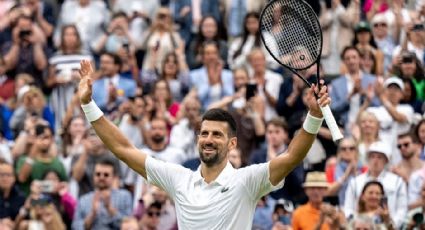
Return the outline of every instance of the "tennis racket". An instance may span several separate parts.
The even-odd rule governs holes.
[[[316,14],[309,4],[302,0],[273,0],[266,5],[261,14],[260,19],[260,24],[261,38],[267,50],[276,61],[290,70],[299,77],[311,88],[311,84],[297,71],[302,71],[307,69],[317,63],[317,82],[320,83],[319,69],[322,46],[322,30]],[[336,123],[329,106],[321,107],[321,110],[332,136],[333,141],[337,141],[343,137]]]

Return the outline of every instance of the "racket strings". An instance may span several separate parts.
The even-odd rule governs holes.
[[[279,0],[270,5],[263,13],[263,17],[261,25],[261,32],[263,35],[264,41],[275,58],[279,59],[281,63],[292,68],[299,70],[305,69],[312,65],[319,57],[321,49],[321,30],[314,11],[307,5],[297,0]]]

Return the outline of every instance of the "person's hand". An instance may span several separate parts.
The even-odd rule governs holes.
[[[90,103],[92,95],[92,75],[94,72],[90,61],[88,60],[83,60],[79,63],[81,67],[79,71],[80,75],[80,80],[78,88],[78,94],[80,99],[80,103],[82,104],[86,104]]]
[[[189,14],[191,10],[189,6],[184,6],[180,11],[179,13],[180,17],[184,17]]]
[[[63,195],[68,192],[68,183],[64,182],[59,182],[57,185],[57,191],[60,196],[64,196]]]
[[[93,215],[96,215],[99,210],[100,206],[101,196],[99,191],[96,191],[94,194],[92,204],[92,209],[91,211]]]
[[[315,117],[323,117],[320,107],[324,107],[330,104],[331,103],[331,99],[327,91],[327,86],[323,85],[324,81],[322,80],[321,79],[321,83],[322,85],[320,91],[318,89],[317,85],[313,84],[311,88],[307,90],[306,101],[306,105],[309,109],[310,110],[310,114]],[[317,101],[314,94],[314,92],[318,92],[319,99]]]

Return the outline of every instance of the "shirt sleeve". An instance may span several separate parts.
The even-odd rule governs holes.
[[[269,166],[269,162],[265,163],[257,164],[249,166],[241,170],[243,181],[244,184],[251,196],[255,200],[259,200],[263,196],[267,194],[272,191],[282,188],[284,184],[284,180],[283,180],[275,186],[271,184],[270,179]]]
[[[176,184],[180,181],[184,180],[188,180],[187,176],[192,172],[190,170],[185,168],[182,166],[157,160],[151,157],[147,157],[145,165],[146,169],[147,177],[147,181],[151,184],[155,185],[163,189],[174,199],[175,194],[175,190]]]
[[[410,177],[408,185],[408,204],[411,204],[420,199],[420,195],[421,189],[423,183],[423,179],[422,178],[418,172],[416,172]]]

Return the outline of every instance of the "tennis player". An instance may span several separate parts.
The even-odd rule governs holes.
[[[115,125],[104,117],[102,112],[92,99],[92,78],[93,70],[90,62],[85,60],[81,62],[80,73],[81,77],[78,89],[79,98],[84,112],[97,134],[112,153],[145,178],[149,182],[164,189],[175,202],[178,225],[179,229],[207,229],[211,230],[236,229],[251,229],[253,217],[257,202],[260,198],[270,192],[283,186],[285,176],[303,160],[309,150],[322,123],[323,119],[319,105],[324,106],[330,104],[330,99],[327,92],[326,86],[322,86],[319,93],[320,99],[316,100],[313,93],[318,88],[309,88],[307,95],[307,104],[309,112],[304,122],[303,127],[293,139],[286,152],[266,163],[253,165],[239,169],[234,169],[228,161],[228,152],[237,147],[236,128],[236,123],[228,112],[218,109],[209,110],[203,115],[201,127],[197,141],[201,162],[201,166],[194,172],[179,165],[163,162],[152,158],[133,146],[124,136]]]

